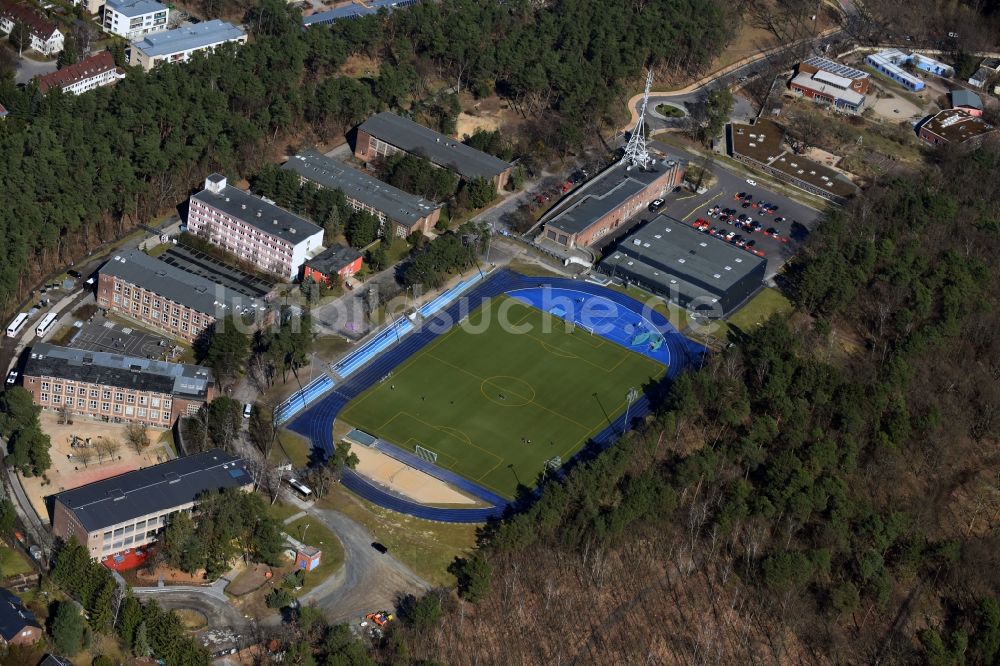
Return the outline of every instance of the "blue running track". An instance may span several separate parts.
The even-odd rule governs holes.
[[[421,325],[380,354],[370,358],[368,364],[353,369],[350,376],[296,417],[287,427],[307,438],[328,457],[334,449],[333,424],[338,414],[347,404],[486,301],[506,293],[544,309],[546,304],[562,305],[565,317],[575,319],[591,309],[568,308],[564,299],[600,298],[597,319],[583,321],[597,333],[617,343],[666,363],[668,367],[663,382],[673,381],[680,372],[697,363],[706,349],[682,336],[661,313],[646,308],[633,298],[601,286],[573,279],[529,277],[504,269],[465,291],[465,298],[454,300],[425,319]],[[422,505],[385,490],[349,469],[342,478],[343,485],[365,499],[386,508],[427,520],[461,523],[477,523],[501,516],[511,504],[487,489],[380,440],[377,447],[384,452],[395,449],[390,455],[465,490],[491,506],[483,508],[442,508]],[[575,457],[591,456],[614,443],[626,429],[625,414],[621,414]],[[656,350],[634,348],[631,342],[640,323],[663,336],[663,345]],[[649,413],[650,406],[644,394],[629,409],[630,420],[637,420]]]

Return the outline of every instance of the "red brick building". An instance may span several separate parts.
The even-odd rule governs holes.
[[[947,109],[939,112],[925,121],[919,126],[918,134],[921,139],[933,145],[956,144],[973,148],[980,144],[989,137],[998,137],[998,130],[979,117],[973,116],[961,109]]]
[[[666,192],[679,185],[683,179],[684,167],[680,162],[672,160],[660,160],[652,163],[648,169],[629,168],[623,163],[610,168],[580,189],[567,205],[561,206],[559,212],[544,224],[543,238],[568,248],[587,246],[613,231]]]
[[[501,190],[506,184],[514,165],[412,121],[389,112],[382,112],[370,118],[358,127],[354,154],[357,159],[367,162],[379,161],[399,152],[403,152],[424,157],[436,166],[453,170],[464,180],[481,177],[493,182]]]
[[[340,282],[349,278],[362,268],[362,255],[358,250],[338,244],[334,244],[329,248],[304,264],[303,281],[313,280],[317,282],[323,282],[329,285],[333,276],[338,276]]]
[[[98,278],[97,293],[97,305],[139,322],[145,326],[191,343],[218,319],[223,319],[230,314],[238,316],[251,327],[269,323],[274,313],[262,300],[250,297],[138,251],[131,251],[114,257],[101,267]]]
[[[170,427],[180,416],[194,414],[216,395],[213,376],[209,369],[201,366],[163,362],[105,352],[95,352],[40,343],[32,346],[23,373],[23,387],[31,393],[34,403],[44,409],[55,410],[67,409],[72,413],[112,422],[133,422],[164,428]]]
[[[440,219],[441,205],[403,191],[349,166],[312,150],[306,150],[288,160],[282,169],[296,172],[300,177],[300,183],[311,182],[322,188],[340,190],[344,195],[347,202],[353,209],[370,213],[380,220],[384,236],[388,238],[396,237],[405,238],[415,232],[429,233]]]

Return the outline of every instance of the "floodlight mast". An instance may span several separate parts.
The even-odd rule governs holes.
[[[646,83],[637,121],[624,152],[623,160],[629,169],[636,167],[646,169],[648,164],[652,159],[647,150],[645,135],[645,118],[653,77],[652,67],[647,73]]]

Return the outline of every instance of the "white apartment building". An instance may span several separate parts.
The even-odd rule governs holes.
[[[217,19],[150,35],[131,45],[128,64],[141,67],[147,72],[160,63],[186,62],[192,53],[212,49],[227,42],[246,43],[247,33],[236,25]]]
[[[46,19],[27,6],[5,1],[0,3],[0,31],[9,35],[15,24],[20,23],[27,27],[30,37],[30,49],[47,56],[53,56],[62,51],[64,46],[64,34],[57,29],[56,25]]]
[[[102,24],[105,31],[132,40],[140,39],[146,35],[167,30],[169,11],[168,7],[154,0],[107,0],[105,5]]]
[[[98,87],[114,84],[125,76],[124,72],[116,66],[112,55],[108,50],[90,57],[51,73],[35,78],[39,91],[44,94],[55,88],[60,88],[66,92],[78,95]]]
[[[323,250],[323,229],[317,225],[256,196],[227,184],[227,179],[219,174],[212,174],[205,180],[205,189],[190,198],[187,227],[189,231],[264,271],[280,276],[284,280],[293,281],[298,279],[303,263]]]

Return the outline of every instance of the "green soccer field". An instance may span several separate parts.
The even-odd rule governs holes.
[[[512,298],[495,299],[469,316],[468,327],[456,326],[415,354],[383,382],[372,387],[347,406],[339,417],[346,423],[412,451],[419,445],[438,453],[437,463],[505,497],[512,498],[519,483],[532,487],[547,461],[557,456],[565,462],[624,409],[629,387],[639,388],[666,371],[660,363],[579,329],[569,332],[565,323]],[[530,333],[513,333],[496,324],[498,310],[506,310],[506,321],[531,327]]]

